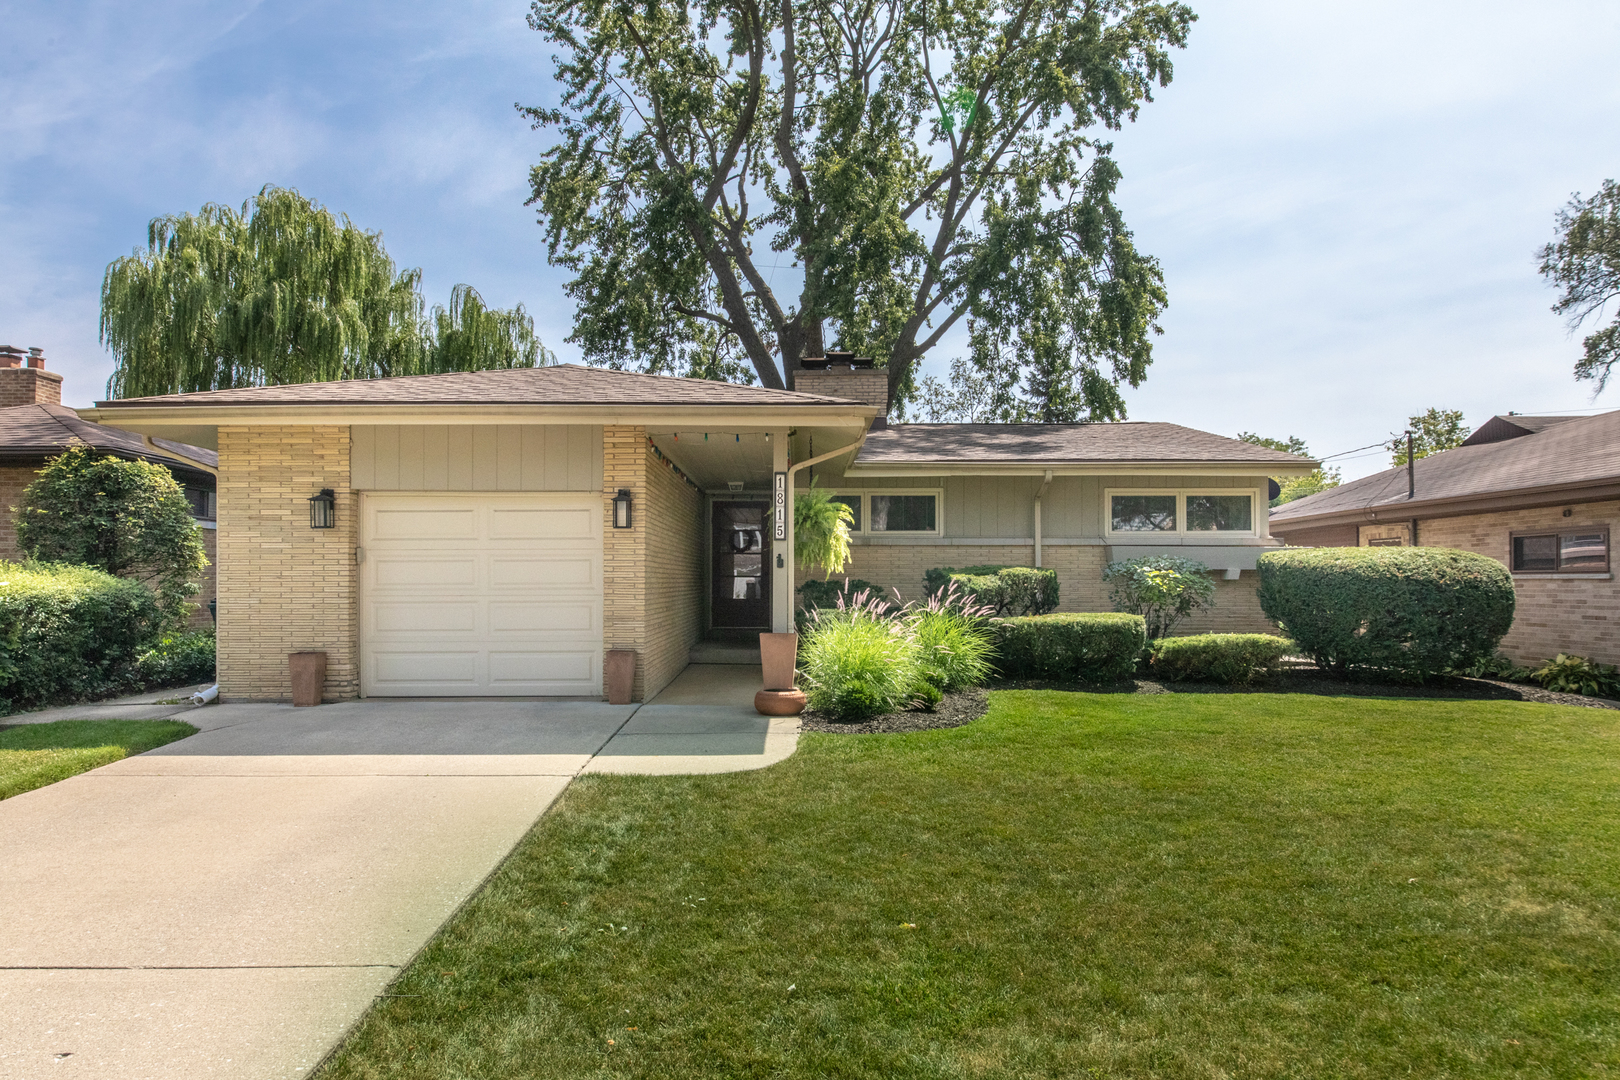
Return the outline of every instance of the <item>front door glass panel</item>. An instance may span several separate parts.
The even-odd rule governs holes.
[[[770,624],[770,570],[766,527],[767,505],[759,502],[716,502],[713,507],[712,528],[712,625],[717,628],[768,628]]]

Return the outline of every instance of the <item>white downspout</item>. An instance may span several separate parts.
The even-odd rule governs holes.
[[[1042,502],[1053,478],[1053,470],[1045,470],[1043,482],[1034,497],[1034,568],[1042,568]]]
[[[870,430],[870,421],[855,443],[806,460],[790,466],[787,479],[787,540],[786,553],[789,582],[793,582],[796,569],[795,534],[793,504],[795,489],[796,475],[799,470],[815,465],[832,458],[851,452],[858,454]]]

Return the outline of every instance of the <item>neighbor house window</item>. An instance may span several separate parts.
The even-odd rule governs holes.
[[[192,516],[199,519],[212,520],[216,517],[215,504],[216,492],[204,488],[188,485],[183,488],[183,493],[190,507]]]
[[[1179,491],[1127,492],[1111,491],[1107,493],[1108,531],[1112,534],[1157,534],[1198,535],[1213,534],[1256,535],[1255,494],[1247,491]]]
[[[1608,530],[1603,527],[1541,533],[1512,534],[1510,539],[1512,570],[1521,573],[1607,573],[1609,569],[1608,554]]]
[[[832,501],[849,507],[853,518],[850,528],[851,534],[937,534],[940,530],[940,491],[893,491],[877,491],[832,493]]]

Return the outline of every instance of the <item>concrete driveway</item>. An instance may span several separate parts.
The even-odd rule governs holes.
[[[221,705],[183,715],[205,731],[170,745],[0,803],[0,1077],[300,1077],[308,1072],[581,771],[684,772],[757,767],[790,754],[797,735],[721,702],[645,707],[642,724],[630,724],[639,707],[586,702],[365,701],[294,710],[280,705]]]

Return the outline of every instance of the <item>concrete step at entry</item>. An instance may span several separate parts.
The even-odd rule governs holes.
[[[761,656],[759,647],[726,642],[703,641],[696,644],[690,649],[689,662],[693,664],[744,664],[761,665]]]

